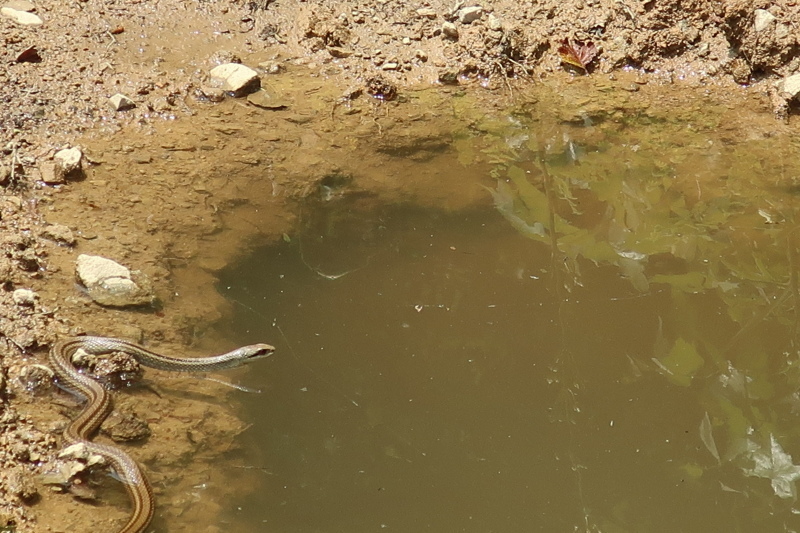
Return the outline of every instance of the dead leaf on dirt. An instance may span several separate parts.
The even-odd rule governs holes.
[[[41,62],[42,59],[36,47],[32,46],[19,53],[15,61],[19,63],[27,62],[32,63],[36,63]]]
[[[597,55],[599,51],[592,41],[584,43],[576,40],[573,45],[568,39],[564,39],[558,49],[562,62],[580,69],[586,72],[588,66]]]

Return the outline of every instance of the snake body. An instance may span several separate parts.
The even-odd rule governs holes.
[[[60,387],[87,401],[81,413],[71,421],[63,433],[65,447],[75,444],[83,444],[89,453],[103,456],[119,478],[123,482],[133,506],[131,516],[119,533],[142,533],[152,520],[155,508],[152,488],[140,466],[125,452],[116,447],[91,441],[92,437],[113,408],[112,396],[100,383],[78,370],[73,363],[73,357],[79,349],[94,355],[122,352],[132,355],[142,365],[167,371],[200,372],[236,367],[254,360],[271,355],[275,348],[266,344],[248,345],[220,355],[197,358],[178,357],[163,355],[131,342],[113,338],[86,336],[63,339],[55,343],[50,352],[49,358]]]

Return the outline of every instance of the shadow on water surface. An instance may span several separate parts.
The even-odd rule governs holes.
[[[599,532],[790,531],[799,529],[795,483],[800,474],[796,412],[800,404],[797,338],[798,252],[795,198],[768,176],[795,175],[786,158],[767,155],[796,153],[792,146],[749,143],[746,152],[690,130],[635,132],[556,125],[544,128],[509,120],[497,144],[480,152],[493,164],[487,195],[495,205],[450,212],[337,197],[304,205],[300,227],[280,244],[263,248],[222,276],[220,290],[238,305],[230,333],[238,338],[268,337],[280,350],[259,379],[270,385],[246,407],[253,426],[246,438],[252,464],[264,468],[263,488],[229,517],[231,531],[595,531]],[[477,155],[457,141],[461,161]]]

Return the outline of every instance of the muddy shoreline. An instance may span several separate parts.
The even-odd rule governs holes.
[[[658,119],[691,120],[706,106],[723,109],[714,118],[732,142],[790,134],[785,121],[793,122],[791,101],[774,86],[797,68],[794,36],[785,30],[800,23],[800,7],[785,2],[693,2],[690,8],[680,3],[544,2],[524,9],[513,2],[494,2],[491,7],[437,2],[402,6],[384,2],[174,2],[107,4],[91,0],[71,4],[10,2],[12,9],[41,17],[42,25],[23,25],[3,15],[0,30],[6,44],[0,76],[0,265],[0,353],[2,357],[0,421],[0,526],[16,531],[111,531],[127,513],[124,492],[104,486],[98,503],[88,505],[42,483],[41,476],[55,468],[63,424],[77,411],[74,402],[50,386],[41,371],[47,349],[58,336],[86,333],[132,338],[163,348],[200,354],[228,348],[213,327],[230,306],[214,289],[215,273],[252,248],[290,235],[302,214],[301,201],[321,194],[365,194],[375,202],[407,201],[455,210],[488,201],[483,191],[440,181],[437,176],[405,176],[405,159],[433,157],[457,140],[454,130],[481,132],[481,117],[537,99],[558,105],[564,122],[584,120],[587,115],[622,121],[627,113],[650,113]],[[198,458],[236,452],[235,438],[245,427],[235,416],[235,395],[221,385],[155,375],[153,381],[168,380],[169,393],[158,395],[143,389],[117,395],[119,409],[147,422],[154,436],[130,450],[152,475],[163,516],[190,515],[199,524],[213,522],[214,506],[188,506],[176,494],[214,478],[219,502],[226,502],[225,474],[186,469]],[[153,284],[157,305],[122,310],[99,306],[75,283],[75,259],[80,252],[102,255],[144,273]],[[208,71],[228,61],[253,66],[272,102],[269,106],[221,96],[209,88]],[[43,183],[43,172],[57,151],[76,145],[83,151],[82,176],[57,184]],[[584,72],[565,69],[557,47],[564,40],[596,43],[599,52]],[[107,99],[118,92],[130,96],[135,108],[113,111]],[[353,162],[352,151],[370,149],[376,158]],[[32,290],[34,295],[22,300],[18,289]],[[548,97],[529,92],[544,85]]]

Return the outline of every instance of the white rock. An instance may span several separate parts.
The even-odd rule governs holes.
[[[235,96],[242,96],[260,88],[260,80],[256,71],[246,66],[236,63],[226,63],[213,68],[210,72],[211,83],[227,92],[233,92]]]
[[[459,20],[462,24],[469,24],[481,18],[483,12],[483,8],[479,6],[472,6],[470,7],[465,7],[459,10],[457,15]]]
[[[121,111],[129,109],[136,107],[135,103],[129,98],[122,94],[118,93],[109,98],[110,104],[115,111]]]
[[[67,479],[73,479],[79,474],[81,474],[86,471],[87,467],[84,463],[76,460],[70,462],[66,465],[67,469],[66,473],[67,475]]]
[[[497,18],[494,14],[490,14],[488,18],[488,25],[489,29],[497,31],[503,29],[502,23],[499,18]]]
[[[0,9],[0,14],[12,20],[21,25],[30,26],[35,26],[43,24],[43,20],[35,14],[11,8],[12,7],[4,7]]]
[[[27,0],[9,0],[4,3],[3,7],[6,7],[18,10],[20,11],[31,12],[35,10],[35,5]]]
[[[59,452],[58,457],[63,459],[64,458],[86,459],[88,457],[89,453],[84,442],[80,442],[75,444],[68,446]]]
[[[33,306],[38,298],[38,294],[35,292],[29,289],[20,288],[15,290],[12,294],[12,299],[15,304],[23,306]]]
[[[795,98],[800,92],[800,74],[794,74],[783,79],[782,81],[778,82],[783,93],[789,98]]]
[[[52,162],[44,162],[39,166],[43,182],[50,184],[64,183],[68,178],[77,179],[83,177],[82,160],[83,155],[80,149],[76,148],[68,148],[58,151],[54,156]]]
[[[95,256],[82,254],[77,257],[76,270],[79,279],[84,286],[89,287],[101,283],[104,279],[111,278],[120,278],[131,279],[130,269],[112,260],[99,256]]]
[[[98,304],[116,307],[147,305],[152,303],[154,298],[148,280],[141,273],[137,273],[139,279],[135,280],[133,273],[126,267],[104,257],[82,254],[77,258],[76,271],[78,278],[86,288],[91,298]]]
[[[769,12],[763,9],[756,9],[754,13],[754,24],[756,32],[760,32],[768,28],[771,23],[777,18]]]
[[[69,174],[73,172],[81,170],[82,153],[80,149],[72,147],[74,148],[63,149],[59,151],[54,155],[54,159],[64,172],[64,174]]]
[[[97,465],[106,465],[107,461],[104,456],[97,454],[90,454],[86,460],[86,466],[89,467]]]
[[[453,23],[449,22],[445,22],[442,26],[442,32],[444,36],[451,39],[456,40],[458,39],[459,35],[457,27]]]

